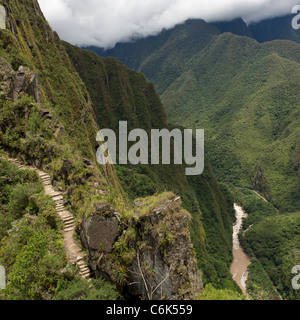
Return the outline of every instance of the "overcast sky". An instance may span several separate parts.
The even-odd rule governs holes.
[[[170,28],[190,18],[202,18],[208,22],[213,21],[226,20],[241,17],[248,23],[258,21],[265,18],[273,17],[291,13],[293,5],[300,3],[300,1],[294,0],[38,0],[42,10],[53,29],[58,32],[61,38],[73,44],[83,46],[93,45],[106,48],[114,46],[116,42],[127,41],[134,37],[152,35],[158,33],[164,28]]]

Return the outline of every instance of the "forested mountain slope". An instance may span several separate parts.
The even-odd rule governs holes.
[[[172,271],[166,290],[166,297],[191,298],[202,290],[202,277],[205,284],[211,282],[216,286],[234,288],[229,270],[232,242],[233,200],[226,187],[218,184],[208,160],[203,176],[186,179],[183,166],[164,168],[98,166],[95,155],[98,147],[96,135],[100,127],[116,128],[119,120],[128,120],[131,129],[137,126],[145,129],[171,127],[166,120],[165,112],[152,84],[148,83],[144,76],[130,70],[115,59],[103,60],[94,54],[64,45],[45,19],[36,0],[27,1],[10,0],[1,2],[6,11],[6,29],[0,30],[1,105],[0,116],[1,166],[1,227],[0,263],[7,268],[8,289],[1,292],[1,299],[117,299],[122,292],[136,296],[147,295],[141,282],[132,292],[129,288],[134,276],[130,271],[137,267],[137,263],[159,265],[163,270]],[[78,277],[78,269],[69,265],[62,243],[63,229],[53,202],[45,194],[39,178],[32,173],[19,171],[5,160],[8,155],[41,170],[50,175],[50,182],[54,188],[63,194],[63,205],[74,217],[78,241],[86,245],[86,260],[94,276],[104,274],[113,282],[113,286],[99,278],[90,283]],[[105,236],[113,242],[105,248],[105,258],[99,260],[100,252],[94,252],[86,238],[91,224],[100,222],[100,230],[107,224]],[[151,277],[152,284],[159,285],[161,273]],[[152,195],[138,201],[135,207],[132,202],[133,198]],[[181,195],[183,205],[190,213],[182,209],[180,200],[177,195]],[[157,211],[163,212],[160,218],[152,215]],[[157,194],[168,189],[175,193]],[[197,263],[203,272],[203,278],[197,268]],[[93,259],[97,254],[96,265]]]
[[[166,111],[168,121],[186,127],[201,128],[205,129],[206,152],[219,181],[225,182],[231,189],[237,202],[243,206],[249,216],[245,222],[243,244],[252,259],[249,278],[249,291],[254,298],[272,299],[280,294],[285,299],[298,299],[297,292],[291,288],[292,269],[294,265],[299,264],[299,248],[298,233],[300,198],[300,127],[300,88],[299,75],[300,49],[297,38],[299,34],[291,26],[292,16],[263,21],[255,25],[246,26],[241,19],[230,22],[208,24],[200,20],[190,20],[156,36],[121,44],[107,51],[93,48],[98,53],[106,56],[112,55],[139,71],[143,72],[149,80],[153,82],[160,95]]]
[[[206,146],[207,154],[219,179],[225,182],[243,186],[251,186],[273,201],[276,207],[284,211],[293,211],[299,209],[300,204],[299,185],[299,133],[298,125],[299,115],[299,46],[296,42],[278,40],[261,44],[249,37],[235,35],[231,33],[222,33],[217,27],[198,20],[191,20],[157,36],[158,41],[152,38],[140,40],[135,43],[121,44],[104,54],[112,54],[126,62],[126,53],[131,50],[129,66],[135,58],[135,48],[147,48],[147,54],[139,64],[135,67],[153,81],[162,99],[169,121],[187,127],[205,128],[206,132]],[[163,44],[159,47],[152,46],[150,51],[148,46],[163,40]]]
[[[203,270],[205,282],[212,280],[215,286],[221,280],[221,287],[227,284],[231,288],[228,270],[231,260],[232,234],[232,223],[234,216],[232,197],[224,186],[220,186],[216,180],[208,159],[205,159],[205,169],[203,175],[192,177],[186,177],[183,165],[161,165],[117,166],[117,173],[124,189],[132,199],[139,196],[146,196],[154,193],[158,190],[170,190],[182,196],[184,207],[192,213],[193,218],[191,228],[192,237],[201,270]],[[173,126],[167,122],[165,112],[153,85],[147,81],[144,75],[131,70],[113,58],[101,58],[91,51],[80,49],[65,43],[67,51],[80,75],[85,83],[92,97],[94,109],[98,123],[103,128],[114,128],[118,133],[118,121],[123,120],[128,121],[128,131],[139,127],[150,133],[150,129],[157,129],[168,128],[172,130]]]

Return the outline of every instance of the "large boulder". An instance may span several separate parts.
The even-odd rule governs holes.
[[[110,217],[106,217],[96,214],[90,218],[84,221],[81,230],[81,237],[82,241],[87,248],[91,251],[93,250],[108,253],[112,252],[114,243],[116,239],[119,234],[118,222],[116,218]]]
[[[17,72],[14,71],[9,63],[4,59],[0,56],[0,98],[5,99],[10,98],[15,101],[19,98],[20,94],[25,93],[34,98],[35,102],[40,103],[41,101],[41,88],[39,79],[38,75],[27,67],[21,66],[19,67]]]
[[[26,93],[34,98],[35,101],[39,103],[41,100],[41,89],[39,79],[37,74],[32,71],[27,67],[20,66],[17,72],[14,85],[14,89],[12,93],[12,97],[15,102],[18,98],[20,93],[22,92]]]

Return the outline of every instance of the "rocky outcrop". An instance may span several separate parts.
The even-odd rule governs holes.
[[[270,198],[272,193],[272,191],[267,181],[260,163],[255,167],[254,173],[252,179],[251,177],[252,185],[254,188],[256,190],[265,197],[268,198]]]
[[[84,220],[81,226],[81,238],[83,243],[89,251],[89,263],[96,276],[104,276],[118,284],[125,295],[146,299],[165,299],[169,300],[180,299],[191,299],[202,290],[202,279],[193,252],[188,225],[191,217],[189,213],[181,208],[181,199],[169,193],[137,201],[134,212],[131,217],[126,220],[122,219],[120,214],[112,209],[105,208]],[[103,203],[102,208],[107,205]],[[98,208],[102,206],[99,203]]]
[[[18,98],[21,92],[23,92],[33,97],[36,102],[40,104],[41,98],[41,90],[40,83],[38,77],[38,75],[32,71],[27,67],[20,66],[16,74],[14,85],[14,89],[12,93],[12,97],[15,102]]]
[[[12,98],[12,94],[14,90],[14,85],[16,76],[16,72],[13,70],[11,66],[4,58],[0,57],[0,95],[1,99],[7,99],[8,97]]]
[[[14,101],[16,101],[22,93],[26,93],[34,98],[35,102],[40,103],[41,99],[41,88],[39,79],[37,74],[30,70],[28,67],[20,66],[17,72],[14,71],[9,63],[4,59],[0,57],[0,97],[3,99],[11,98]]]

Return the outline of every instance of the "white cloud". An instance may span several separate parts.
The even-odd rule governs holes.
[[[258,21],[262,19],[291,13],[292,6],[299,3],[295,0],[185,0],[39,0],[41,8],[50,24],[58,33],[62,39],[77,45],[93,45],[103,47],[109,47],[114,46],[116,42],[128,40],[135,36],[144,36],[156,34],[164,28],[170,28],[190,18],[200,18],[208,21],[229,20],[234,18],[241,17],[247,22]]]

